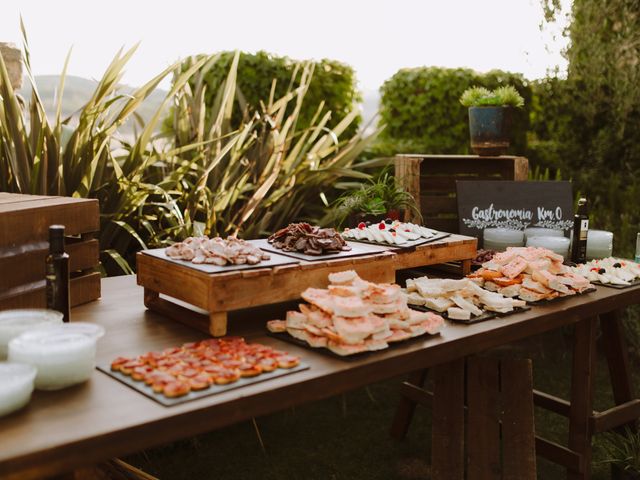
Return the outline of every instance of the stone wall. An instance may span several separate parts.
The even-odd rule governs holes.
[[[11,43],[6,43],[0,42],[0,53],[6,65],[11,83],[14,89],[16,90],[20,89],[22,82],[22,65],[21,50]]]

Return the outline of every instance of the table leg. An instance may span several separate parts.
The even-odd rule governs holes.
[[[464,421],[465,417],[465,359],[459,359],[450,363],[434,367],[433,372],[434,392],[432,414],[432,444],[431,449],[432,465],[431,480],[463,480],[465,467],[464,441],[465,437]],[[496,431],[498,426],[496,421]],[[470,473],[469,478],[473,478]]]
[[[619,405],[635,399],[632,384],[626,343],[625,341],[621,316],[619,311],[612,311],[600,316],[600,324],[602,332],[603,347],[609,370],[615,404]],[[631,427],[633,424],[627,424]]]
[[[571,390],[571,406],[569,416],[569,448],[581,455],[581,468],[579,472],[568,468],[567,475],[567,480],[586,480],[591,478],[592,434],[590,427],[590,418],[592,414],[596,363],[596,336],[597,316],[579,321],[575,326],[574,333]]]
[[[467,275],[471,273],[471,265],[472,259],[465,259],[467,260],[462,260],[462,275],[466,276]]]
[[[396,410],[390,433],[392,437],[399,440],[404,438],[408,431],[409,426],[411,422],[417,405],[415,401],[403,395]],[[427,373],[426,369],[410,372],[407,383],[420,387],[424,385],[426,379]]]
[[[159,293],[150,289],[146,287],[144,287],[144,304],[147,308],[151,309],[152,305],[159,299]]]
[[[224,336],[227,331],[227,312],[210,312],[209,317],[209,332],[212,336],[217,337]]]

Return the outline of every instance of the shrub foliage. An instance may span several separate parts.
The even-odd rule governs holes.
[[[594,227],[612,230],[616,233],[614,248],[619,255],[633,255],[636,234],[640,229],[640,210],[637,203],[640,198],[640,63],[640,19],[637,0],[614,0],[607,2],[588,0],[574,0],[572,8],[572,22],[568,30],[571,42],[566,54],[569,64],[567,79],[549,78],[534,84],[535,102],[532,113],[532,137],[530,158],[533,163],[559,168],[570,173],[578,190],[588,197],[592,206],[592,222]],[[554,0],[546,2],[550,19],[560,13],[560,3]]]
[[[522,75],[496,70],[481,74],[469,69],[457,68],[422,67],[420,68],[402,69],[384,83],[381,89],[381,103],[380,120],[385,127],[377,147],[381,153],[388,155],[399,153],[439,153],[462,154],[469,153],[468,113],[466,108],[460,104],[459,100],[463,92],[471,87],[478,86],[491,90],[508,85],[513,85],[525,101],[525,108],[515,113],[513,126],[512,151],[522,153],[526,147],[529,122],[529,105],[531,101],[531,88]]]
[[[299,83],[303,74],[301,64],[286,57],[272,55],[262,50],[254,54],[241,52],[237,67],[237,106],[234,110],[231,127],[236,128],[254,112],[261,110],[261,103],[266,104],[270,98],[277,99],[282,97],[295,85]],[[340,123],[352,110],[361,97],[357,89],[355,72],[351,66],[334,60],[324,59],[317,62],[303,62],[313,65],[313,76],[305,96],[305,104],[299,115],[300,128],[308,127],[319,105],[323,104],[325,109],[333,114],[327,126],[332,128]],[[234,52],[221,52],[218,61],[207,72],[203,79],[204,85],[204,103],[212,107],[216,102],[234,57]],[[347,129],[346,134],[353,135],[357,131],[360,121],[359,115]],[[199,57],[186,59],[183,63],[183,70],[188,69],[194,61],[198,61]],[[196,88],[195,77],[190,83],[192,88]],[[292,106],[286,113],[291,112]]]

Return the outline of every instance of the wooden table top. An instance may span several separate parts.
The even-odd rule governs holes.
[[[171,407],[164,407],[97,370],[89,382],[57,392],[35,392],[31,403],[21,411],[0,419],[0,479],[26,479],[64,472],[81,466],[208,431],[253,417],[267,414],[303,403],[324,398],[408,372],[445,362],[576,322],[581,319],[640,302],[640,286],[622,290],[601,287],[595,292],[535,307],[529,311],[472,325],[448,324],[441,335],[421,338],[359,359],[346,361],[294,346],[264,335],[264,322],[271,317],[230,318],[230,333],[245,336],[248,340],[274,346],[300,356],[312,368],[304,371]],[[137,286],[133,276],[104,279],[103,298],[72,310],[72,321],[91,321],[103,325],[108,331],[99,344],[98,363],[108,362],[119,355],[134,355],[199,339],[203,334],[146,310],[143,304],[143,289]]]

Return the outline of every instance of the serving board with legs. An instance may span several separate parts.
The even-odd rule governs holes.
[[[225,335],[227,328],[227,312],[299,299],[302,291],[309,287],[325,288],[328,274],[346,270],[354,270],[365,280],[378,283],[394,283],[396,270],[455,261],[463,261],[463,273],[468,273],[468,267],[476,252],[476,238],[453,235],[446,238],[408,250],[400,250],[381,248],[370,254],[347,255],[343,258],[335,257],[313,261],[293,259],[294,263],[247,269],[213,273],[197,267],[172,261],[149,252],[140,252],[137,256],[137,283],[145,288],[145,307],[216,337]]]
[[[355,270],[362,278],[379,283],[391,283],[395,280],[394,253],[384,251],[375,254],[310,262],[304,261],[297,263],[269,268],[260,268],[211,274],[142,253],[137,255],[137,283],[145,288],[144,302],[147,308],[217,337],[225,335],[227,330],[227,312],[236,310],[298,299],[305,288],[326,286],[328,274],[345,270]],[[203,310],[199,312],[178,303],[175,299]]]

